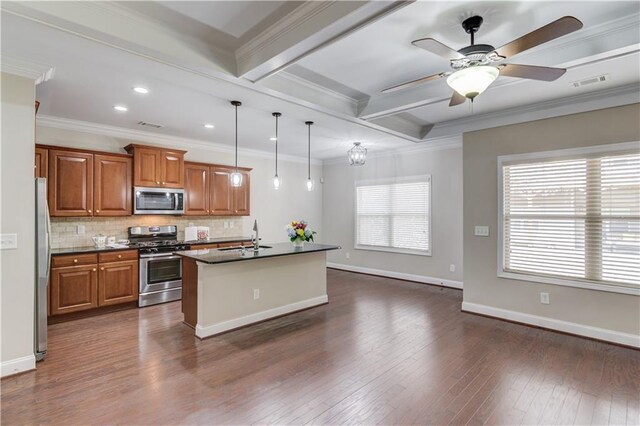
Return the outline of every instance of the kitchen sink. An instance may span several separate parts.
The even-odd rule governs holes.
[[[253,251],[254,251],[253,246],[244,246],[246,247],[238,246],[234,246],[236,247],[231,247],[219,248],[218,251],[240,251],[244,250],[248,252]],[[271,246],[266,246],[260,245],[259,247],[259,251],[272,248]]]

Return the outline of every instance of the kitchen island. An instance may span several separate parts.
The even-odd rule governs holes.
[[[303,247],[297,248],[290,243],[262,245],[259,251],[232,249],[192,250],[175,253],[182,256],[182,310],[185,323],[193,328],[197,337],[204,338],[275,317],[328,303],[326,284],[326,251],[340,249],[339,245],[307,244]]]

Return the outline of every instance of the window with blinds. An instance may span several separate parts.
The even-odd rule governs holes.
[[[430,216],[431,182],[431,176],[420,176],[391,180],[359,181],[356,185],[355,247],[361,249],[379,250],[413,254],[431,255],[431,220]]]
[[[553,278],[552,283],[593,284],[593,288],[637,294],[640,289],[640,153],[635,151],[581,153],[565,158],[539,158],[532,160],[506,162],[502,163],[502,213],[501,224],[503,272]]]

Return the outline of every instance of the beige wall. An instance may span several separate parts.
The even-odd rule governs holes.
[[[34,344],[35,232],[35,186],[33,172],[34,146],[34,114],[35,88],[33,80],[2,73],[1,78],[1,104],[0,192],[0,234],[18,234],[18,249],[0,250],[1,280],[0,286],[1,322],[1,347],[2,375],[10,374],[20,370],[33,368],[35,361],[33,357]]]
[[[280,190],[274,190],[270,182],[274,172],[274,160],[271,156],[263,157],[239,155],[239,166],[252,167],[251,178],[251,217],[243,217],[240,229],[234,229],[233,235],[250,235],[253,225],[253,220],[257,219],[259,224],[260,238],[265,242],[279,242],[288,241],[284,228],[289,221],[296,219],[306,219],[322,238],[322,185],[316,185],[316,190],[308,192],[305,186],[307,171],[307,162],[279,161],[279,174],[284,182]],[[82,132],[38,126],[36,138],[38,143],[112,152],[124,152],[122,148],[128,144],[137,141]],[[187,150],[186,159],[190,161],[206,162],[220,164],[234,164],[233,153],[206,149],[181,146],[179,142],[166,145],[174,148]],[[211,225],[213,237],[227,236],[231,231],[220,228],[220,222],[214,220]],[[113,223],[120,223],[124,233],[132,218],[121,220],[113,219]],[[318,179],[322,170],[320,166],[312,166],[312,175]],[[140,223],[148,223],[154,217],[145,217]],[[159,223],[166,223],[166,216],[157,218]],[[192,223],[200,222],[194,219]]]
[[[324,188],[323,219],[324,241],[341,245],[342,250],[329,252],[328,257],[329,262],[346,265],[412,275],[407,279],[418,279],[422,277],[436,278],[436,280],[425,279],[426,282],[455,281],[458,285],[462,280],[462,148],[394,154],[381,156],[370,156],[365,165],[360,167],[349,166],[346,158],[338,164],[324,164]],[[355,181],[364,179],[387,178],[421,175],[430,174],[432,178],[432,256],[423,256],[354,249],[354,195]],[[449,272],[450,263],[455,265],[455,272]]]
[[[640,335],[640,297],[599,291],[507,279],[497,277],[497,196],[497,157],[501,155],[516,154],[635,141],[640,140],[640,104],[624,106],[485,130],[465,134],[463,140],[464,198],[464,302],[477,304],[555,320],[564,321],[582,326],[599,328],[632,335]],[[473,235],[475,225],[490,225],[490,237],[477,237]],[[547,305],[539,304],[539,292],[549,292],[551,303]]]

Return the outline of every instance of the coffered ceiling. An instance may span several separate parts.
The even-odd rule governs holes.
[[[356,139],[375,152],[415,146],[434,146],[471,130],[640,101],[640,2],[547,2],[317,1],[14,2],[2,1],[2,51],[3,69],[19,63],[21,68],[55,68],[54,78],[36,86],[44,123],[84,122],[231,145],[233,137],[231,98],[242,100],[240,142],[247,149],[272,151],[272,110],[283,111],[281,146],[284,153],[295,156],[306,155],[305,119],[315,121],[311,156],[320,159],[342,156]],[[498,46],[561,17],[571,14],[585,23],[583,29],[510,58],[513,63],[565,67],[568,73],[553,83],[501,77],[472,104],[448,107],[451,90],[441,79],[410,89],[382,95],[383,88],[448,69],[447,61],[410,44],[416,38],[433,37],[457,50],[470,43],[459,23],[477,13],[485,19],[475,42]],[[577,87],[572,83],[605,74],[606,81]],[[150,93],[141,97],[130,89],[138,84],[149,88]],[[159,129],[140,129],[140,120],[164,125]],[[127,103],[128,113],[115,114],[113,104]],[[215,130],[203,129],[204,122],[214,122]]]

